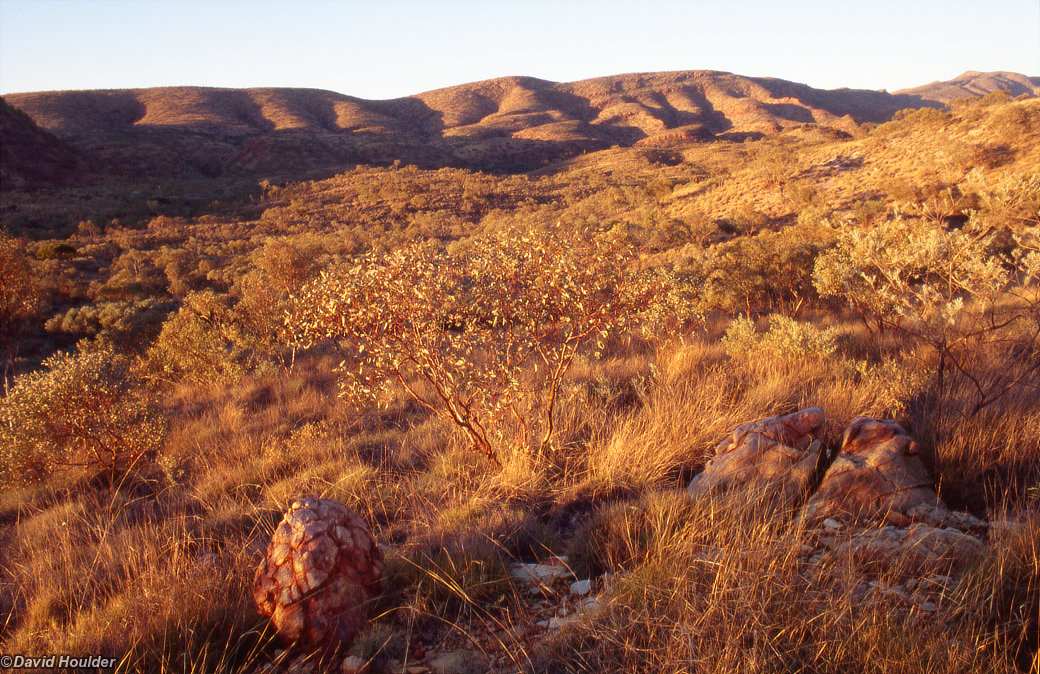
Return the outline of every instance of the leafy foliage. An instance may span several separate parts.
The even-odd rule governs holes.
[[[235,380],[255,365],[256,354],[250,350],[250,335],[237,318],[227,298],[212,291],[189,293],[180,309],[163,324],[158,336],[147,352],[148,361],[156,377],[168,381],[185,381],[197,383]]]
[[[531,424],[541,427],[540,449],[547,448],[553,433],[553,413],[561,379],[578,351],[588,348],[600,355],[606,336],[639,326],[651,331],[664,327],[670,319],[688,318],[688,303],[674,278],[637,269],[632,251],[608,240],[548,233],[541,236],[518,236],[482,239],[467,249],[448,254],[430,245],[412,245],[383,257],[367,256],[355,264],[324,273],[298,294],[289,321],[304,346],[330,338],[342,344],[347,357],[342,364],[344,394],[353,399],[388,401],[400,387],[427,409],[464,429],[477,449],[497,462],[492,435],[494,426],[508,416],[518,425],[525,445]],[[530,363],[540,374],[540,386],[524,386],[523,372]],[[532,398],[531,413],[521,407]]]
[[[85,335],[111,341],[123,348],[128,350],[141,348],[155,337],[163,320],[171,309],[171,305],[149,299],[130,302],[124,301],[114,301],[91,304],[71,308],[47,321],[45,327],[50,332],[63,332]]]
[[[60,353],[45,361],[46,370],[18,376],[10,393],[0,404],[0,482],[36,481],[60,470],[78,466],[93,471],[103,471],[115,478],[158,451],[168,426],[155,400],[132,370],[129,359],[106,348],[89,348],[73,354]]]
[[[896,217],[867,232],[851,231],[841,235],[835,247],[818,258],[814,278],[819,294],[842,297],[881,328],[893,327],[912,339],[929,346],[938,357],[936,393],[943,397],[949,372],[968,379],[976,392],[972,414],[1009,390],[1038,367],[1036,356],[1037,338],[1040,333],[1040,298],[1035,283],[1040,275],[1040,254],[1034,233],[1017,236],[1015,249],[1007,256],[992,255],[996,233],[992,227],[949,230],[923,222]],[[994,381],[982,381],[972,373],[970,362],[989,346],[1020,349],[1025,369]]]
[[[801,322],[783,315],[775,314],[769,317],[769,329],[764,333],[757,333],[754,320],[746,316],[738,316],[727,330],[723,339],[723,343],[728,354],[735,357],[752,353],[765,352],[784,357],[791,356],[825,358],[830,357],[837,350],[836,335],[832,329],[820,329],[811,323]]]
[[[705,308],[733,311],[765,307],[774,309],[788,303],[796,304],[816,295],[811,281],[813,264],[823,243],[810,240],[802,229],[776,233],[768,232],[752,237],[739,238],[720,244],[709,251],[687,261],[686,266],[693,275],[700,278],[703,285],[701,299]]]
[[[37,310],[40,304],[40,287],[22,244],[4,232],[0,232],[0,338],[2,342],[0,349],[0,374],[5,391],[7,386],[9,373],[13,370],[13,365],[18,339],[28,320]]]

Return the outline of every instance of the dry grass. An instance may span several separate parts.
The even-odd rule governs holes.
[[[0,597],[5,652],[105,652],[121,657],[124,670],[241,671],[272,658],[276,645],[249,601],[252,572],[280,514],[291,501],[306,495],[333,497],[360,511],[383,542],[395,544],[388,593],[372,630],[393,634],[443,620],[499,633],[498,621],[522,621],[524,593],[505,571],[510,561],[538,559],[569,546],[574,568],[588,574],[608,569],[622,574],[604,611],[548,644],[502,644],[540,671],[860,671],[909,672],[1011,671],[1001,647],[1019,644],[1028,625],[1015,602],[1036,593],[1035,516],[1008,538],[994,537],[988,559],[954,596],[956,623],[937,623],[878,598],[853,597],[855,570],[850,559],[810,568],[798,554],[807,533],[755,508],[754,499],[689,503],[680,489],[720,439],[744,422],[809,406],[823,407],[829,421],[825,441],[833,444],[853,416],[885,413],[886,382],[854,371],[849,358],[895,350],[867,346],[863,328],[839,322],[841,350],[831,358],[775,358],[761,352],[731,358],[715,338],[695,338],[651,353],[641,344],[615,344],[609,359],[576,363],[565,386],[554,452],[541,457],[505,450],[500,471],[472,452],[455,430],[402,402],[384,411],[351,411],[336,400],[330,364],[322,359],[300,362],[294,374],[252,377],[233,387],[181,387],[167,399],[174,425],[160,467],[109,491],[72,479],[4,495],[1,511],[3,558]],[[977,417],[955,424],[936,447],[941,484],[949,495],[981,482],[986,504],[1022,504],[1023,489],[1036,483],[1038,413],[1035,399],[1026,392],[1005,397]],[[384,659],[389,645],[372,646],[373,637],[361,645]]]
[[[832,357],[780,357],[763,351],[729,355],[719,341],[731,317],[712,314],[699,336],[655,350],[642,343],[617,341],[603,360],[576,360],[561,392],[552,450],[540,456],[516,449],[514,428],[500,428],[501,470],[474,454],[458,431],[401,398],[386,409],[349,409],[337,400],[332,358],[308,354],[292,370],[254,374],[233,385],[173,387],[165,395],[172,428],[158,462],[114,488],[75,474],[0,495],[0,652],[102,652],[119,656],[122,671],[246,672],[277,658],[277,646],[249,600],[252,574],[272,530],[289,503],[303,496],[332,497],[359,511],[382,543],[392,545],[387,593],[356,649],[364,659],[404,658],[418,632],[499,634],[528,620],[529,591],[509,578],[506,565],[569,550],[575,570],[617,574],[604,609],[547,643],[499,636],[490,646],[513,655],[502,671],[1003,672],[1029,668],[1036,642],[1037,517],[1028,489],[1040,487],[1040,409],[1036,376],[973,416],[971,388],[956,380],[940,403],[927,388],[935,357],[818,306],[795,308],[801,319],[839,332]],[[782,227],[804,207],[768,173],[770,152],[784,153],[830,208],[858,213],[855,226],[870,226],[871,208],[857,206],[865,197],[887,206],[903,188],[945,177],[986,187],[1036,164],[1038,130],[1010,123],[1036,112],[1035,100],[950,112],[942,123],[902,123],[852,141],[790,133],[755,143],[694,144],[675,150],[682,161],[672,164],[646,148],[618,148],[580,157],[537,176],[488,176],[460,171],[362,169],[325,181],[269,190],[266,201],[210,219],[139,231],[112,226],[107,235],[72,237],[83,257],[41,265],[59,297],[78,302],[105,285],[121,252],[140,252],[140,266],[163,278],[163,246],[181,246],[199,283],[234,287],[267,235],[295,233],[301,246],[336,256],[389,248],[418,235],[458,241],[481,232],[556,223],[621,222],[646,245],[661,214],[716,227],[686,249],[701,249],[735,236],[714,225],[739,210],[753,229]],[[690,503],[681,489],[725,436],[742,423],[811,406],[822,407],[828,420],[825,442],[833,447],[852,417],[893,417],[908,428],[930,459],[944,500],[994,521],[1021,522],[994,531],[985,557],[944,596],[946,622],[924,617],[888,598],[855,595],[859,569],[843,558],[808,567],[799,553],[808,533],[758,509],[753,499]],[[958,157],[942,153],[970,141],[986,147],[1009,144],[1011,153],[978,177],[964,176]],[[1018,367],[1013,347],[997,344],[968,363],[987,377]],[[864,161],[831,171],[828,160],[858,153]],[[805,232],[827,234],[823,216]],[[663,260],[682,257],[678,248],[659,253]],[[33,218],[51,211],[32,201]],[[671,188],[647,190],[652,178]]]
[[[1015,601],[1028,601],[1036,592],[1035,582],[1022,580],[1037,569],[1036,544],[1020,541],[1013,554],[998,540],[978,573],[939,600],[954,619],[938,620],[915,605],[885,593],[863,594],[863,575],[851,559],[834,558],[822,564],[808,564],[801,552],[809,533],[756,508],[754,499],[707,500],[691,503],[672,493],[647,494],[636,507],[612,514],[612,531],[598,530],[601,552],[626,569],[601,609],[592,620],[574,627],[543,647],[534,659],[536,672],[652,671],[717,672],[1015,672],[1015,645],[1021,635],[993,632],[992,612],[985,617],[977,609],[999,594],[981,580],[992,566],[1006,570],[992,584],[1015,587]],[[1026,630],[1030,617],[1021,610],[1004,625]],[[897,583],[896,573],[873,579],[881,586]],[[1028,593],[1014,584],[1031,584]]]

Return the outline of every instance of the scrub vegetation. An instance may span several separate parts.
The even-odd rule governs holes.
[[[334,498],[359,512],[387,551],[387,589],[354,652],[375,667],[410,666],[423,633],[438,641],[465,635],[504,672],[1036,672],[1040,563],[1040,101],[991,97],[912,111],[841,134],[809,123],[757,138],[691,139],[604,149],[516,173],[362,165],[323,179],[279,182],[213,178],[210,203],[141,199],[129,183],[5,193],[0,252],[0,332],[5,394],[0,407],[0,653],[114,654],[122,671],[252,672],[284,656],[251,600],[252,575],[283,512],[301,496]],[[827,448],[858,415],[897,420],[914,437],[945,503],[993,523],[984,550],[941,592],[940,617],[902,610],[886,594],[854,595],[853,562],[836,558],[807,568],[799,554],[805,529],[743,493],[691,501],[684,487],[737,425],[809,407],[825,410]],[[535,599],[508,569],[563,553],[580,578],[610,578],[597,610],[558,629],[534,629]]]

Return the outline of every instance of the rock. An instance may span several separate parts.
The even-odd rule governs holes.
[[[576,610],[580,613],[589,613],[597,611],[601,604],[599,599],[596,597],[586,597],[577,603]]]
[[[841,528],[841,523],[833,519],[828,518],[823,521],[823,526],[826,531],[831,532],[835,532]]]
[[[693,497],[742,486],[756,486],[768,491],[777,491],[786,499],[798,499],[810,482],[820,456],[820,443],[811,441],[823,433],[824,413],[818,408],[811,408],[783,416],[766,418],[739,427],[715,448],[715,454],[703,471],[692,479],[688,486],[688,494]]]
[[[351,655],[343,660],[341,664],[341,670],[342,674],[361,674],[365,668],[365,663],[363,659],[355,655]]]
[[[939,529],[923,524],[915,524],[905,529],[888,526],[864,529],[837,547],[834,554],[841,556],[849,555],[861,568],[880,571],[900,571],[905,575],[920,575],[924,573],[950,569],[970,559],[983,551],[984,546],[978,539],[953,529]]]
[[[894,422],[861,417],[854,420],[845,432],[839,455],[826,473],[819,487],[805,505],[801,516],[812,522],[828,519],[844,523],[885,522],[899,526],[911,524],[909,513],[922,506],[945,508],[934,490],[931,479],[917,452],[917,446],[902,427]]]
[[[547,627],[551,630],[558,630],[576,621],[575,616],[554,616],[549,620]]]
[[[331,650],[348,648],[359,630],[366,624],[370,604],[379,593],[383,567],[383,556],[367,527],[358,515],[337,502],[325,499],[304,498],[293,504],[275,531],[264,558],[254,577],[253,594],[261,615],[270,616],[280,636],[287,642],[299,641],[310,646],[322,646]]]
[[[907,514],[910,520],[914,522],[920,522],[936,528],[953,528],[966,532],[976,532],[981,533],[989,530],[989,524],[965,512],[951,511],[936,504],[924,503],[912,507]]]
[[[286,674],[314,674],[317,666],[309,654],[305,654],[295,658],[286,665]]]
[[[562,578],[571,575],[571,571],[563,564],[549,563],[540,564],[532,563],[530,564],[514,564],[511,568],[511,573],[513,577],[523,581],[534,583],[548,583],[558,578]]]
[[[580,580],[575,582],[570,585],[570,593],[581,596],[588,594],[592,588],[592,581],[587,579],[585,580]]]
[[[478,651],[459,650],[439,655],[428,664],[436,674],[486,674],[490,668],[490,662],[484,654]]]

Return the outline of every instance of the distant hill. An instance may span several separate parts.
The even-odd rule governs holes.
[[[1011,72],[985,72],[969,71],[949,81],[933,83],[896,92],[901,95],[917,96],[926,101],[946,104],[959,99],[982,96],[1000,90],[1007,90],[1013,97],[1025,94],[1031,96],[1040,96],[1040,78],[1027,76]]]
[[[82,157],[77,152],[50,133],[39,128],[28,115],[10,106],[4,99],[0,98],[0,189],[31,189],[41,187],[66,186],[75,182],[80,178],[80,171],[83,165]]]
[[[292,176],[315,170],[338,170],[357,163],[388,164],[396,160],[428,168],[447,166],[503,171],[529,170],[557,160],[613,146],[759,137],[809,123],[855,134],[860,124],[885,122],[901,108],[941,105],[941,101],[910,92],[896,93],[850,89],[822,90],[778,79],[745,77],[719,71],[682,71],[618,75],[560,84],[529,77],[508,77],[461,85],[391,100],[366,100],[329,91],[309,89],[218,89],[193,87],[10,94],[6,98],[42,126],[108,168],[108,172],[127,176],[176,177],[235,175]]]

